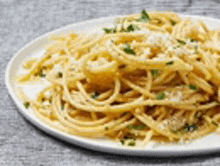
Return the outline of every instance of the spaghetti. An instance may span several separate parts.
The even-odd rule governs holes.
[[[220,116],[220,43],[220,30],[211,30],[201,21],[193,21],[188,18],[183,19],[173,12],[160,12],[148,13],[144,11],[140,14],[134,14],[118,19],[115,28],[104,28],[104,34],[93,34],[87,35],[71,33],[64,35],[54,35],[50,38],[55,42],[46,48],[46,52],[42,58],[28,60],[23,66],[28,70],[28,74],[18,77],[20,83],[37,81],[41,76],[50,82],[49,86],[39,93],[36,100],[25,99],[25,108],[32,107],[34,112],[42,121],[55,128],[70,134],[96,138],[106,137],[120,141],[124,145],[135,146],[135,139],[141,139],[145,145],[150,141],[175,141],[195,139],[215,131],[219,128]]]

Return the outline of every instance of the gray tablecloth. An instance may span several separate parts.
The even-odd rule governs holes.
[[[69,24],[79,22],[90,19],[106,16],[139,12],[143,9],[170,10],[177,12],[186,14],[207,15],[218,19],[220,15],[220,0],[214,0],[210,1],[206,0],[119,0],[62,0],[58,1],[52,0],[0,0],[0,166],[20,166],[24,165],[31,166],[61,166],[66,165],[89,166],[110,165],[108,166],[135,165],[194,165],[220,165],[220,153],[216,153],[202,156],[196,156],[180,158],[165,158],[137,157],[121,156],[101,153],[89,150],[63,142],[52,137],[39,130],[28,122],[19,114],[15,105],[9,95],[5,86],[4,80],[5,70],[6,66],[10,59],[19,49],[32,40],[45,33]]]

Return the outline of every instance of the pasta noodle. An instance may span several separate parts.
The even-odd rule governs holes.
[[[50,39],[54,42],[47,47],[44,56],[40,58],[32,58],[22,65],[29,73],[18,77],[18,82],[23,84],[38,81],[41,77],[51,84],[39,93],[36,100],[25,98],[24,104],[26,108],[33,108],[35,115],[45,123],[57,129],[70,134],[94,138],[109,138],[119,141],[124,145],[132,146],[136,144],[135,139],[142,140],[142,147],[151,141],[157,141],[161,142],[172,141],[176,142],[184,140],[196,139],[215,131],[219,130],[220,116],[220,30],[210,30],[203,21],[193,21],[188,18],[184,19],[174,12],[156,12],[148,13],[143,10],[141,14],[133,14],[117,19],[116,27],[104,28],[104,34],[77,34],[73,32],[63,35],[53,35]]]

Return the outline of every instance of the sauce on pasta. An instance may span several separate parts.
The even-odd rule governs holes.
[[[41,76],[49,81],[50,85],[40,92],[36,100],[25,99],[24,104],[26,108],[32,107],[37,117],[49,125],[66,133],[93,138],[109,138],[114,139],[124,145],[135,146],[135,139],[141,139],[144,145],[151,141],[175,141],[196,139],[215,131],[219,128],[220,116],[220,43],[220,30],[211,30],[201,21],[193,21],[188,18],[181,19],[178,14],[171,12],[157,12],[147,13],[143,9],[142,13],[129,15],[122,18],[118,18],[115,27],[103,27],[103,34],[79,34],[73,33],[50,36],[53,44],[46,48],[46,52],[42,58],[30,59],[22,65],[29,73],[18,77],[20,83],[37,81]]]

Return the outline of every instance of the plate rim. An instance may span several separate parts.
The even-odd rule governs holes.
[[[188,156],[202,154],[206,154],[215,152],[220,151],[220,147],[210,148],[183,149],[173,150],[164,150],[158,149],[152,150],[147,149],[119,148],[108,146],[100,146],[97,144],[89,142],[85,139],[80,138],[80,136],[72,135],[65,133],[51,127],[43,122],[35,116],[31,116],[21,103],[13,90],[13,87],[10,82],[10,77],[9,77],[13,62],[18,55],[23,51],[38,41],[43,39],[53,34],[71,27],[80,26],[84,24],[101,21],[109,20],[113,21],[115,19],[119,17],[124,17],[127,15],[114,15],[116,16],[104,17],[97,18],[95,19],[87,20],[66,25],[43,34],[28,43],[17,51],[11,58],[7,65],[5,73],[5,84],[10,96],[18,109],[19,113],[32,124],[42,131],[48,134],[61,140],[84,148],[101,152],[124,155],[139,156],[150,156],[159,157],[182,156]],[[203,20],[207,20],[220,22],[220,19],[205,16],[193,15],[188,15],[176,13],[180,15],[179,16],[184,18],[187,17],[193,18],[197,20],[199,19]]]

